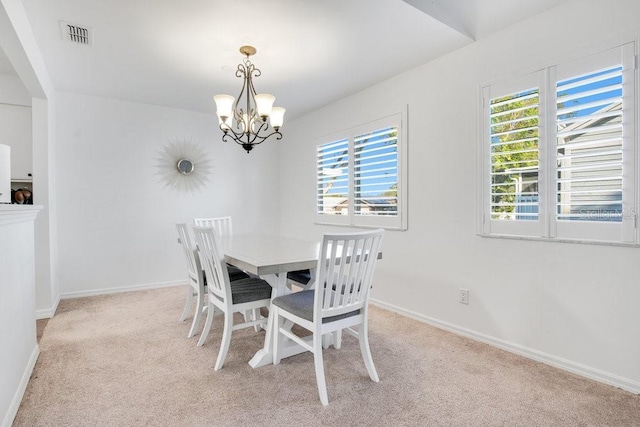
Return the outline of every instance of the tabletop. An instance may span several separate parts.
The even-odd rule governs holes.
[[[258,275],[276,274],[299,270],[316,268],[317,264],[321,243],[316,241],[309,241],[279,236],[250,234],[252,235],[234,234],[236,235],[223,236],[219,239],[220,245],[225,255],[225,261],[230,264],[249,272]]]

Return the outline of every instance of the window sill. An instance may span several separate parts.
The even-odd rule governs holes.
[[[615,242],[611,241],[588,240],[557,238],[536,237],[530,236],[521,236],[501,234],[487,234],[477,233],[478,236],[484,238],[504,239],[515,240],[522,240],[540,242],[550,242],[561,243],[580,244],[623,247],[640,248],[640,244],[634,243]]]
[[[353,224],[337,223],[329,222],[315,221],[313,225],[331,226],[347,228],[372,229],[382,229],[390,231],[397,231],[402,232],[407,231],[407,227],[401,228],[403,227],[395,227],[379,225],[367,225],[359,224],[355,225]]]

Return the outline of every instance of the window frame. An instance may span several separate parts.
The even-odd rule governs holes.
[[[314,165],[315,169],[314,180],[314,204],[315,224],[322,225],[330,225],[369,228],[383,228],[389,230],[405,231],[408,227],[407,220],[408,176],[407,157],[408,148],[407,131],[407,108],[406,106],[398,112],[316,139],[314,147]],[[363,215],[356,215],[354,211],[355,188],[354,183],[354,138],[358,136],[389,127],[397,127],[397,215],[393,216]],[[349,184],[347,201],[348,211],[347,215],[334,215],[318,213],[318,170],[317,153],[320,146],[341,140],[348,139],[348,178]]]
[[[479,176],[477,192],[477,229],[479,235],[490,237],[507,237],[537,240],[633,245],[640,244],[640,234],[637,229],[638,189],[638,164],[636,142],[636,124],[638,120],[636,105],[638,94],[636,54],[636,42],[630,42],[585,57],[552,65],[525,75],[485,84],[479,86],[479,160]],[[556,203],[558,183],[557,154],[557,125],[556,121],[557,83],[568,78],[590,73],[618,62],[622,67],[623,103],[622,147],[623,189],[622,197],[623,216],[620,222],[558,220],[556,216]],[[538,221],[508,221],[491,219],[490,170],[491,166],[490,121],[490,101],[495,98],[532,88],[532,82],[539,84],[540,101],[539,118],[539,216]]]
[[[487,86],[482,88],[481,105],[482,114],[480,139],[483,153],[481,187],[482,222],[481,229],[484,235],[538,236],[542,237],[546,233],[544,228],[546,213],[545,201],[543,197],[539,197],[538,219],[527,221],[504,221],[491,219],[491,193],[486,191],[491,185],[490,171],[491,167],[491,150],[487,138],[490,133],[490,108],[487,108],[491,99],[511,94],[518,91],[537,87],[539,91],[539,122],[538,169],[539,193],[541,194],[545,184],[543,177],[546,163],[546,148],[542,142],[545,138],[546,127],[544,123],[546,119],[547,94],[544,90],[544,74],[541,70],[528,75],[510,79]]]

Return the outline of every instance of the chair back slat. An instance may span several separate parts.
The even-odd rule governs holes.
[[[178,223],[176,226],[178,233],[178,238],[183,250],[188,268],[189,278],[193,281],[197,280],[201,270],[196,249],[192,242],[186,223]]]
[[[204,227],[213,227],[218,236],[225,236],[232,235],[232,221],[231,216],[226,216],[224,217],[200,218],[194,218],[194,225]]]
[[[206,274],[208,290],[223,302],[231,301],[231,294],[227,267],[224,261],[224,255],[219,246],[217,240],[218,237],[212,227],[203,227],[195,226],[194,232],[201,263]]]
[[[325,234],[317,267],[316,292],[314,316],[319,316],[318,319],[348,313],[363,308],[368,302],[374,269],[383,236],[385,230],[375,230],[366,232],[333,234]]]

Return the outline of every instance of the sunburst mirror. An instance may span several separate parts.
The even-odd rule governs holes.
[[[194,143],[185,139],[178,139],[168,143],[159,151],[156,166],[161,180],[166,186],[178,192],[194,192],[199,190],[205,186],[210,180],[210,175],[212,168],[212,163],[204,147],[198,143]]]

